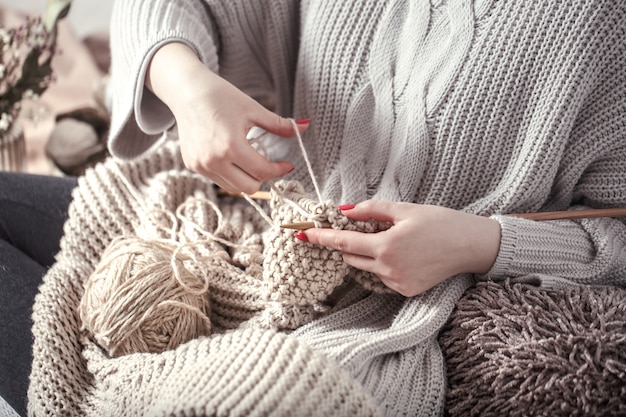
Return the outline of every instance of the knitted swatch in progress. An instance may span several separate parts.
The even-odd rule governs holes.
[[[108,247],[87,283],[79,309],[83,330],[113,357],[139,352],[163,352],[195,338],[238,327],[251,327],[291,330],[308,323],[331,309],[342,288],[350,285],[347,275],[366,288],[378,292],[390,292],[375,275],[362,271],[355,271],[343,262],[341,252],[299,241],[293,238],[291,231],[279,228],[280,224],[305,220],[328,221],[333,228],[371,232],[381,231],[389,226],[384,224],[349,220],[329,201],[319,203],[306,194],[298,182],[278,182],[271,193],[270,217],[233,197],[220,200],[206,196],[189,197],[174,213],[151,209],[143,216],[136,236],[125,236],[115,239]]]

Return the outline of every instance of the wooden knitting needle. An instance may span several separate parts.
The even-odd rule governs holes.
[[[285,229],[304,230],[316,227],[314,222],[298,222],[294,223],[289,223],[280,225],[280,227]],[[331,228],[331,224],[327,222],[322,222],[321,226],[323,227],[321,228]]]
[[[259,200],[270,200],[270,192],[264,191],[259,191],[257,192],[249,195],[251,198]],[[231,197],[242,197],[242,194],[232,193],[227,191],[220,188],[217,192],[218,196]]]
[[[562,211],[546,212],[524,213],[505,214],[508,216],[521,218],[538,221],[560,220],[571,219],[595,218],[604,217],[626,217],[626,208],[611,208],[607,209],[591,209]],[[280,225],[282,228],[300,230],[304,230],[315,227],[314,222],[299,222]],[[330,223],[323,223],[322,228],[331,228]]]
[[[560,220],[607,217],[626,217],[626,208],[609,208],[607,209],[595,209],[573,210],[547,212],[519,213],[505,214],[508,216],[528,219],[538,221]],[[299,222],[280,225],[282,228],[300,230],[304,230],[315,227],[314,222]],[[251,198],[261,200],[270,200],[270,193],[266,191],[260,191],[250,195]],[[218,189],[218,195],[225,196],[241,197],[241,194],[230,193],[222,189]],[[321,224],[323,228],[331,228],[330,223],[325,222]]]
[[[508,216],[528,219],[538,221],[558,220],[591,218],[610,217],[626,217],[626,208],[609,208],[607,209],[591,209],[575,210],[546,212],[525,213],[513,214],[505,214]]]

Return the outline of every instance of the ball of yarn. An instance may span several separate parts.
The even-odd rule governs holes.
[[[160,240],[146,240],[135,237],[123,237],[114,240],[103,254],[100,262],[86,284],[85,291],[79,307],[79,312],[83,329],[90,333],[92,338],[113,357],[139,352],[159,353],[203,335],[209,335],[211,330],[209,314],[208,280],[201,275],[192,257],[185,255],[179,244]]]

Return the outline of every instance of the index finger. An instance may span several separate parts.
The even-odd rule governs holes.
[[[376,246],[374,240],[374,234],[343,230],[315,228],[300,232],[305,235],[308,242],[324,246],[346,253],[367,257],[375,257],[375,250]]]

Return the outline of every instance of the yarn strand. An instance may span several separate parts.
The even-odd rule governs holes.
[[[322,203],[323,199],[316,177],[313,171],[312,165],[310,161],[304,145],[302,137],[300,133],[297,125],[293,118],[289,118],[290,121],[293,127],[304,159],[308,170],[308,172],[313,184],[317,195],[318,202]]]
[[[303,141],[302,136],[299,131],[297,124],[293,118],[288,118],[292,125],[303,157],[308,171],[309,176],[312,182],[316,192],[318,203],[322,204],[323,198]],[[281,201],[288,204],[301,214],[305,218],[314,223],[315,227],[322,228],[322,222],[315,215],[311,213],[294,201],[285,197],[285,195],[277,188],[272,180],[267,180],[267,183]],[[242,193],[243,197],[251,204],[268,223],[271,226],[276,226],[274,222],[260,206],[246,193]],[[259,135],[249,139],[250,143],[257,146],[260,153],[267,157],[268,153],[267,150],[261,141],[262,138],[267,135],[268,131],[264,131]]]

